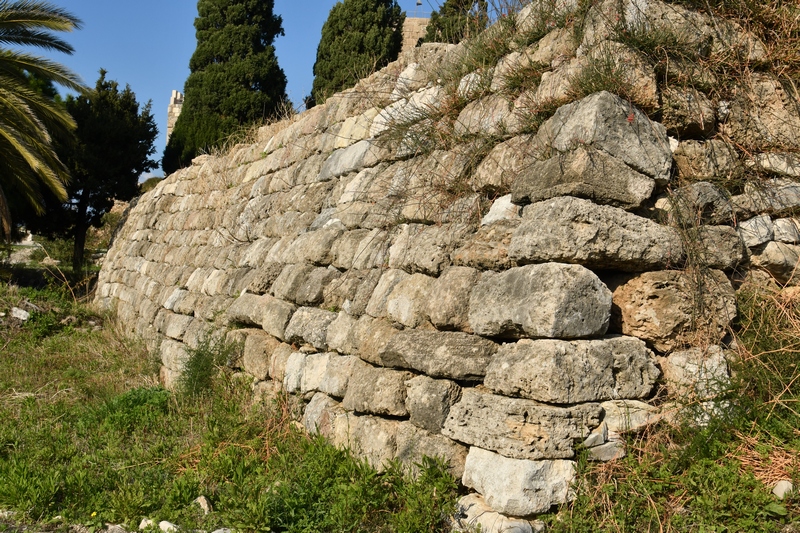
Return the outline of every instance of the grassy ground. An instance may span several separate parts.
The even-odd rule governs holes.
[[[56,528],[61,524],[83,524],[95,530],[107,523],[123,523],[135,529],[142,517],[175,522],[187,529],[211,530],[224,526],[249,531],[439,531],[457,496],[454,480],[437,464],[427,464],[417,481],[406,477],[398,466],[380,474],[347,454],[293,428],[285,404],[251,405],[249,385],[226,371],[217,374],[204,394],[170,393],[157,386],[154,364],[140,345],[122,338],[109,318],[97,316],[58,291],[19,289],[0,285],[0,311],[5,313],[0,331],[0,509],[14,509],[20,521]],[[32,318],[23,325],[8,318],[12,305],[32,310]],[[200,495],[208,497],[215,511],[206,516],[193,501]]]

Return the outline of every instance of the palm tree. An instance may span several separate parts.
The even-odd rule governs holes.
[[[66,11],[49,3],[34,0],[0,1],[0,234],[8,238],[11,231],[11,218],[8,200],[10,194],[26,203],[38,213],[43,212],[42,185],[53,192],[62,201],[66,200],[66,190],[64,185],[68,178],[67,171],[55,153],[51,138],[70,135],[76,125],[65,108],[30,87],[28,76],[51,81],[70,89],[83,92],[85,89],[78,76],[59,64],[22,51],[7,49],[6,45],[19,46],[34,46],[70,54],[74,51],[70,45],[50,32],[55,31],[70,31],[80,28],[81,21]]]

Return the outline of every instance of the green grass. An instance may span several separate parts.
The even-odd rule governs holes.
[[[134,529],[143,517],[174,522],[185,528],[210,530],[224,526],[246,531],[385,531],[412,532],[441,530],[444,518],[452,509],[456,493],[455,483],[440,463],[427,462],[416,481],[395,464],[382,474],[350,455],[293,428],[285,403],[252,404],[249,383],[216,366],[210,372],[207,360],[199,362],[194,376],[203,381],[199,389],[189,388],[184,395],[163,390],[155,380],[156,367],[141,345],[122,338],[109,317],[99,317],[58,292],[25,290],[0,285],[0,313],[27,301],[40,308],[24,326],[5,321],[0,328],[0,507],[15,510],[22,521],[46,527],[58,515],[67,523],[100,528],[106,523],[122,523]],[[208,344],[202,356],[218,364],[224,356],[224,346]],[[205,517],[193,501],[202,494],[210,500],[215,511]],[[103,323],[100,331],[89,325]]]

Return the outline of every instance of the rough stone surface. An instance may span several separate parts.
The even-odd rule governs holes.
[[[474,288],[470,297],[469,320],[472,330],[478,334],[493,337],[520,337],[574,338],[603,335],[607,331],[610,315],[611,293],[595,274],[581,266],[551,263],[514,268],[501,273],[484,273]]]
[[[506,517],[491,508],[480,494],[475,493],[462,497],[457,503],[457,516],[454,531],[467,533],[478,530],[484,533],[534,533],[531,523],[526,520]]]
[[[728,363],[721,346],[711,346],[705,349],[696,347],[686,350],[676,351],[661,360],[661,367],[664,373],[664,380],[671,393],[682,400],[706,400],[714,397],[726,390],[730,385]]]
[[[692,279],[688,274],[678,271],[661,271],[644,273],[617,287],[614,292],[614,310],[623,334],[634,336],[644,340],[656,350],[665,353],[690,343],[695,338],[705,338],[714,342],[722,338],[729,324],[736,317],[736,298],[732,286],[723,272],[711,270],[702,279],[705,290],[698,291],[697,280]]]
[[[611,401],[603,402],[601,406],[604,412],[603,423],[606,424],[609,435],[620,434],[627,432],[635,432],[652,423],[659,419],[655,408],[644,402],[633,400],[613,400]]]
[[[406,382],[407,391],[405,404],[410,417],[410,423],[433,433],[440,433],[452,405],[460,399],[461,388],[453,381],[433,379],[424,375],[415,377]]]
[[[770,274],[779,282],[784,284],[788,283],[797,284],[796,273],[800,260],[800,246],[776,242],[769,242],[760,252],[754,253],[751,257],[751,261],[754,266],[764,269]]]
[[[327,349],[326,339],[327,337],[327,327],[337,317],[336,313],[316,308],[302,307],[295,312],[291,320],[286,328],[285,337],[288,342],[304,342],[310,344],[319,350],[323,350]]]
[[[733,146],[722,140],[713,139],[705,141],[691,140],[682,141],[674,153],[674,158],[678,171],[679,176],[698,180],[721,179],[732,177],[737,168],[737,161],[738,157]]]
[[[694,137],[710,137],[714,132],[716,124],[716,114],[714,105],[703,93],[695,89],[680,89],[668,88],[662,94],[663,103],[662,108],[663,117],[662,122],[670,135],[674,135],[679,138]]]
[[[793,218],[781,218],[773,221],[773,235],[775,241],[790,244],[796,244],[800,243],[800,220]]]
[[[588,404],[567,408],[550,406],[530,400],[509,398],[473,389],[463,389],[461,400],[452,406],[442,433],[446,436],[458,441],[496,451],[504,456],[522,459],[551,459],[570,458],[574,456],[572,441],[585,438],[600,422],[601,408],[596,404]]]
[[[545,339],[532,341],[526,340],[501,346],[487,370],[485,385],[494,392],[508,396],[517,396],[554,404],[569,404],[616,399],[634,399],[648,396],[660,374],[652,353],[641,340],[630,337],[613,337],[601,340],[564,341]]]
[[[516,203],[532,203],[560,196],[571,196],[588,199],[600,204],[605,204],[628,209],[637,208],[652,195],[655,185],[654,180],[634,170],[620,160],[602,151],[584,146],[580,146],[568,152],[558,154],[545,161],[535,163],[519,175],[512,185],[512,200]]]
[[[416,273],[398,283],[394,287],[386,300],[386,314],[389,319],[408,327],[416,327],[428,319],[428,299],[435,279],[420,273]]]
[[[509,252],[511,259],[521,264],[553,261],[567,263],[575,263],[594,268],[640,271],[660,268],[680,262],[683,254],[679,235],[675,230],[617,208],[597,205],[587,200],[570,197],[560,197],[530,205],[525,208],[523,221],[512,237]]]
[[[770,215],[763,215],[740,222],[738,226],[739,233],[745,245],[749,248],[753,248],[773,240],[773,224]]]
[[[406,372],[382,368],[377,368],[358,360],[353,367],[346,393],[343,402],[345,409],[357,412],[401,417],[409,415],[406,407],[406,382],[414,376],[410,372]]]
[[[463,475],[467,452],[467,448],[439,434],[434,434],[407,422],[400,422],[396,438],[397,445],[395,458],[408,468],[413,473],[419,473],[418,465],[423,464],[424,457],[443,459],[448,465],[449,472],[457,479]]]
[[[433,283],[428,296],[427,314],[432,324],[438,328],[448,330],[469,330],[469,322],[468,318],[470,293],[479,276],[479,271],[468,267],[453,266],[444,271]]]
[[[747,251],[739,233],[733,228],[729,226],[701,226],[697,231],[697,242],[692,252],[698,254],[696,258],[699,263],[708,267],[729,271],[734,269],[745,261],[747,257]]]
[[[269,375],[270,362],[274,351],[281,344],[280,341],[263,331],[256,330],[248,333],[244,342],[244,349],[242,359],[242,368],[248,373],[257,379],[262,380],[267,379]]]
[[[498,512],[514,516],[527,516],[545,512],[553,505],[565,503],[570,495],[570,486],[575,475],[575,465],[573,461],[559,460],[533,461],[507,458],[487,450],[472,446],[468,454],[462,481],[465,486],[473,488],[482,494],[489,505]]]
[[[412,369],[422,372],[430,376],[462,380],[474,380],[484,377],[485,370],[497,348],[495,343],[477,336],[456,332],[445,332],[414,330],[407,330],[395,333],[380,351],[378,355],[381,363],[388,366]]]

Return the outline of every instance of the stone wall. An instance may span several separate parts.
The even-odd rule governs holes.
[[[255,393],[268,397],[284,390],[302,402],[304,427],[356,452],[378,468],[394,458],[412,467],[425,455],[446,457],[454,474],[474,493],[462,500],[462,521],[493,531],[532,531],[529,519],[570,498],[576,445],[586,446],[593,460],[613,460],[626,452],[620,437],[673,411],[652,401],[659,386],[703,409],[716,409],[713,398],[728,378],[726,336],[737,309],[733,284],[754,267],[789,283],[800,255],[798,221],[789,215],[800,205],[800,186],[795,181],[797,138],[781,132],[783,151],[749,151],[744,168],[770,168],[770,178],[733,194],[716,184],[742,166],[743,154],[733,143],[800,121],[777,80],[766,75],[747,82],[761,88],[754,92],[743,88],[741,100],[720,103],[658,85],[647,64],[631,62],[643,95],[669,100],[677,111],[656,122],[626,100],[602,91],[570,102],[570,79],[585,65],[606,19],[589,13],[582,43],[556,26],[537,42],[504,56],[494,69],[472,71],[448,86],[446,67],[470,54],[467,45],[423,45],[349,90],[290,120],[261,129],[255,142],[237,146],[225,157],[202,156],[138,199],[109,252],[98,283],[97,303],[112,310],[161,357],[163,383],[173,386],[190,349],[214,333],[241,342],[240,358],[232,364],[253,376]],[[515,66],[531,58],[546,68],[539,82],[516,94],[505,88]],[[511,37],[524,31],[539,14],[534,3],[520,13]],[[546,107],[557,109],[545,120],[532,123],[530,111]],[[690,16],[676,7],[651,1],[650,9]],[[727,27],[690,14],[709,28]],[[635,53],[616,42],[620,57]]]
[[[402,32],[403,38],[401,53],[408,52],[416,46],[418,41],[425,36],[427,25],[430,19],[429,18],[409,17],[407,16],[404,21]]]
[[[167,134],[167,142],[174,128],[178,118],[181,112],[184,100],[184,95],[176,90],[173,89],[168,107]]]

